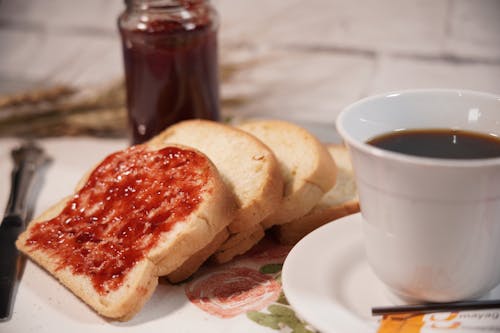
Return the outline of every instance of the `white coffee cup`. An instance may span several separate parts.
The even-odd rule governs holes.
[[[484,93],[468,91],[434,89],[395,92],[367,98],[353,104],[344,109],[337,119],[337,129],[350,149],[360,199],[367,258],[377,276],[393,291],[407,300],[416,301],[447,302],[477,298],[483,295],[500,283],[500,157],[474,160],[455,160],[412,156],[381,149],[365,143],[372,138],[390,132],[405,129],[451,128],[479,132],[500,137],[500,97]]]

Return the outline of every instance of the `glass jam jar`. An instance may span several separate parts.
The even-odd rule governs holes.
[[[126,81],[128,114],[132,135],[132,145],[146,141],[173,123],[187,119],[198,118],[219,120],[218,62],[217,57],[217,41],[218,17],[215,10],[207,0],[126,0],[126,10],[119,16],[118,25],[122,41]]]

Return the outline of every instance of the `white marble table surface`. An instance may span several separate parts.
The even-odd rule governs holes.
[[[221,64],[233,65],[237,70],[222,86],[222,97],[239,100],[238,105],[223,111],[238,116],[269,116],[307,122],[332,124],[339,111],[348,104],[367,95],[394,90],[413,88],[461,88],[500,93],[500,0],[312,0],[308,1],[286,0],[213,0],[221,15]],[[67,83],[79,86],[96,85],[122,76],[122,63],[119,37],[116,28],[116,18],[125,6],[122,0],[88,0],[82,1],[52,0],[0,0],[0,94],[57,83]]]

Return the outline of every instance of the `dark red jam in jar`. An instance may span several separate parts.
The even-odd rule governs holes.
[[[129,122],[131,128],[133,144],[142,143],[160,132],[168,126],[176,122],[187,119],[197,118],[219,120],[218,64],[217,57],[217,39],[218,19],[216,11],[207,0],[126,0],[127,8],[118,21],[123,46]]]

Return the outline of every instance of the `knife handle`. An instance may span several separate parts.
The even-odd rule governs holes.
[[[49,160],[41,148],[37,147],[33,142],[28,142],[12,152],[14,162],[14,166],[11,177],[11,190],[5,213],[6,216],[15,215],[19,215],[24,220],[27,218],[29,203],[30,189],[32,185],[35,174],[39,168],[43,167]]]
[[[0,226],[0,321],[6,320],[10,318],[13,300],[13,296],[17,281],[18,271],[19,253],[15,245],[15,242],[20,233],[24,230],[24,224],[19,216],[14,215],[5,217]]]
[[[35,171],[30,165],[22,164],[16,166],[12,172],[11,179],[11,190],[8,203],[6,207],[5,213],[7,216],[12,215],[19,215],[25,217],[27,212],[26,211],[27,194],[28,196],[29,191],[28,191]]]

